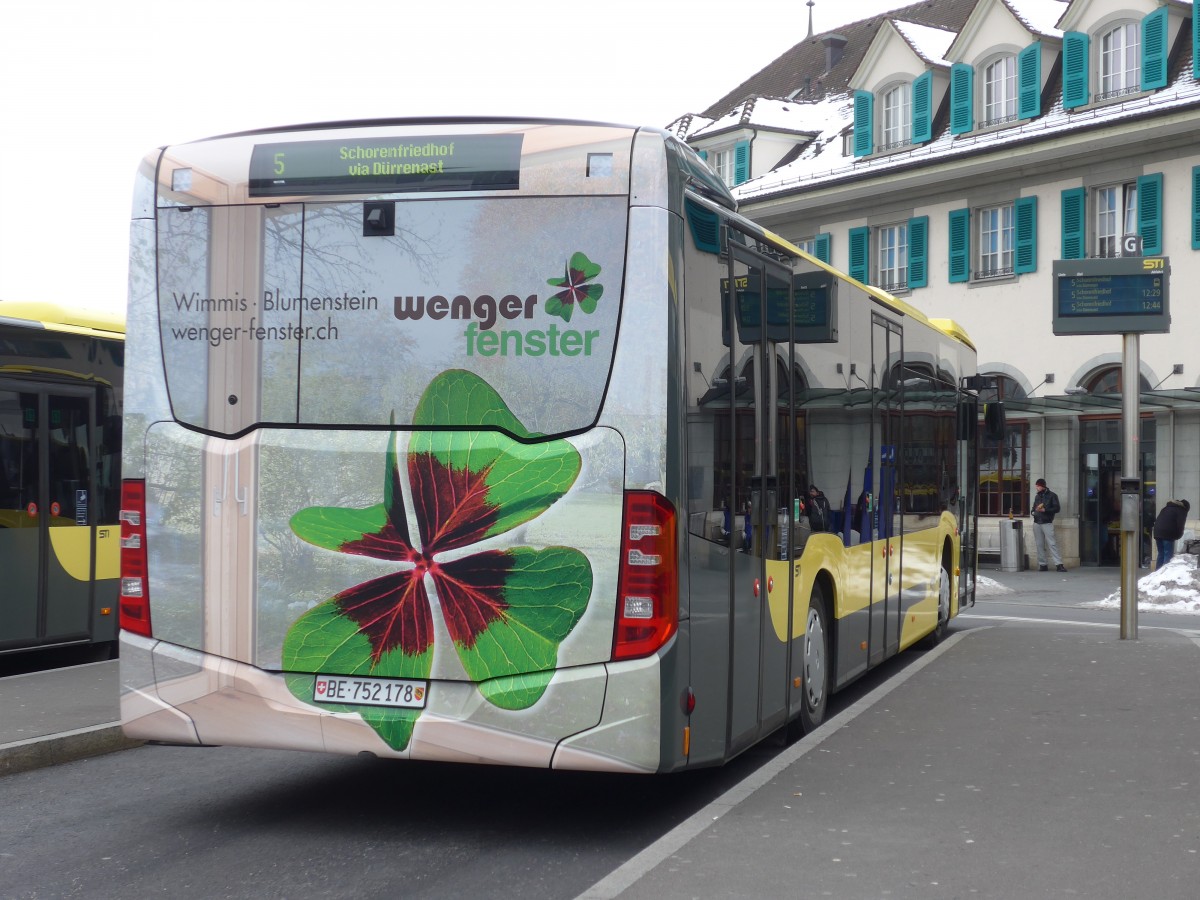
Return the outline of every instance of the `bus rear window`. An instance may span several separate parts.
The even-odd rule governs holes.
[[[337,425],[409,425],[425,388],[442,372],[465,369],[489,382],[529,431],[551,435],[585,427],[596,419],[613,354],[624,262],[626,197],[474,198],[415,201],[338,202],[160,210],[160,320],[170,396],[177,420],[221,432],[223,405],[253,403],[257,422]]]

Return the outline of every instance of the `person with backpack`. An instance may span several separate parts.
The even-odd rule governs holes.
[[[1154,522],[1153,533],[1158,553],[1156,569],[1161,569],[1173,556],[1176,542],[1182,537],[1190,507],[1188,500],[1169,500],[1158,514]]]
[[[831,530],[831,508],[828,500],[815,484],[809,486],[809,499],[806,507],[808,519],[812,532],[822,532]]]

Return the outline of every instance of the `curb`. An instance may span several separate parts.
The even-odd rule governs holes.
[[[119,723],[115,722],[0,745],[0,777],[7,775],[132,748],[141,745],[145,742],[125,737]]]

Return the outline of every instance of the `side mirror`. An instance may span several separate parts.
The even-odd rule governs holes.
[[[1006,421],[1003,403],[998,401],[984,404],[984,431],[987,439],[997,441],[1004,441],[1006,434]]]

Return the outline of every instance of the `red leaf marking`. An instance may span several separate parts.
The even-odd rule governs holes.
[[[477,473],[464,469],[453,469],[443,465],[432,453],[410,453],[408,463],[416,516],[421,528],[422,548],[428,557],[440,552],[468,546],[481,540],[498,519],[500,509],[487,501],[486,469]]]
[[[372,648],[372,668],[387,653],[399,647],[406,655],[415,656],[427,651],[434,641],[432,616],[423,578],[424,566],[387,575],[355,586],[337,595],[334,599],[342,613],[357,623],[360,631],[368,637]]]
[[[466,558],[441,564],[432,571],[450,636],[457,643],[469,649],[473,647],[479,635],[498,619],[502,618],[509,606],[503,594],[514,561],[509,554],[499,551],[486,551]]]

